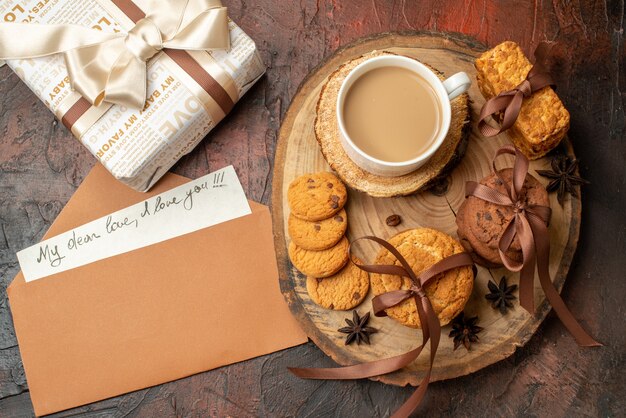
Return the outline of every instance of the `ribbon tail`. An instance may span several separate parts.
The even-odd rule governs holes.
[[[123,38],[119,37],[106,42],[82,47],[69,50],[64,53],[65,62],[72,87],[93,105],[98,105],[103,101],[107,82],[110,77],[111,69],[119,58],[121,53],[124,49],[124,43]]]
[[[0,23],[0,59],[8,60],[17,59],[36,58],[66,52],[78,48],[99,44],[125,35],[121,34],[112,34],[76,25],[68,25],[9,23]]]
[[[396,371],[406,366],[418,358],[429,339],[429,332],[427,324],[423,329],[421,345],[410,351],[397,356],[365,363],[342,367],[330,368],[287,368],[292,373],[299,378],[320,380],[321,379],[344,380],[367,378],[382,375]],[[397,291],[388,293],[378,296],[379,304],[379,309],[383,310],[394,305],[382,305],[382,302],[393,302],[400,303],[412,294],[404,291]],[[423,309],[416,299],[417,308],[420,319],[424,324]]]
[[[534,298],[534,284],[535,262],[523,265],[522,269],[520,273],[519,292],[519,297],[520,305],[533,316],[535,311]]]
[[[410,290],[398,290],[389,292],[379,295],[375,296],[372,300],[372,307],[375,316],[380,317],[388,316],[387,315],[385,310],[390,307],[401,303],[410,297],[411,297],[412,293]]]
[[[504,112],[501,124],[500,132],[504,131],[508,129],[513,126],[520,112],[522,103],[524,96],[521,91],[517,91],[511,100]]]
[[[418,313],[420,320],[423,325],[424,335],[426,339],[423,343],[425,344],[427,340],[430,340],[430,358],[428,371],[415,391],[392,416],[392,418],[407,418],[421,403],[427,391],[437,350],[439,343],[441,332],[441,328],[438,317],[434,311],[428,298],[424,297],[419,299],[416,296],[416,301]]]
[[[529,216],[529,221],[534,230],[536,230],[535,237],[537,252],[537,259],[539,278],[542,288],[549,302],[560,320],[577,342],[579,346],[591,347],[603,345],[598,342],[585,331],[568,308],[552,283],[549,272],[549,254],[550,250],[549,239],[547,228],[538,217]]]
[[[509,271],[516,272],[523,270],[525,262],[528,258],[528,254],[531,254],[534,247],[528,249],[522,246],[523,261],[521,263],[508,257],[506,253],[509,249],[516,235],[519,235],[519,226],[522,221],[519,216],[515,216],[506,226],[498,242],[498,249],[501,260],[503,264]],[[521,238],[518,239],[522,242]],[[532,244],[532,237],[531,242]]]
[[[143,109],[146,100],[147,80],[146,72],[147,74],[146,64],[124,49],[118,59],[112,67],[106,83],[105,94],[103,100],[107,102],[120,104],[135,109]]]
[[[520,274],[520,285],[519,289],[520,305],[528,311],[533,316],[535,311],[534,298],[534,279],[537,256],[537,251],[532,227],[526,217],[516,213],[515,221],[516,231],[522,250],[522,255],[523,259]]]
[[[431,373],[430,368],[428,372],[423,379],[419,386],[409,398],[405,402],[399,409],[395,411],[391,418],[405,418],[409,417],[412,412],[417,408],[423,399],[426,393],[430,379]],[[432,368],[432,362],[430,367]]]
[[[227,7],[220,7],[207,10],[198,15],[195,19],[182,29],[170,40],[164,42],[164,47],[174,49],[197,50],[230,49],[230,34],[228,26]]]
[[[479,118],[478,127],[482,135],[486,137],[494,136],[505,130],[503,126],[498,128],[489,125],[486,121],[487,118],[496,114],[506,109],[509,105],[511,103],[513,92],[506,92],[494,97],[487,101],[481,110]]]
[[[416,359],[422,351],[427,341],[423,341],[422,345],[413,350],[397,356],[365,363],[362,363],[350,366],[330,368],[296,368],[288,367],[289,371],[296,376],[305,379],[322,380],[326,379],[335,380],[348,380],[373,377],[393,372],[406,366]]]

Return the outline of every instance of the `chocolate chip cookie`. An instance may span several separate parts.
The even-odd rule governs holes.
[[[327,219],[319,221],[307,221],[299,218],[291,214],[288,220],[288,232],[293,242],[299,247],[308,250],[322,250],[327,249],[335,245],[345,234],[347,227],[347,216],[346,212],[343,208],[341,211]]]
[[[336,245],[328,249],[318,251],[306,250],[297,246],[293,241],[290,243],[288,251],[289,257],[293,265],[300,271],[307,276],[315,278],[324,278],[332,275],[338,272],[349,261],[348,247],[349,249],[349,242],[344,236]]]
[[[369,290],[370,282],[368,273],[360,269],[352,262],[348,262],[346,266],[337,273],[327,278],[317,278],[307,277],[306,283],[308,294],[315,303],[327,309],[340,310],[346,310],[351,309],[359,305],[365,298]],[[355,263],[362,263],[358,258],[352,258]]]
[[[317,221],[329,218],[339,212],[345,204],[347,199],[347,192],[345,186],[334,174],[327,172],[317,172],[319,173],[305,174],[295,179],[289,186],[287,196],[289,205],[291,209],[291,213],[298,218],[309,221]]]
[[[456,221],[458,229],[457,233],[463,245],[472,256],[476,263],[490,268],[501,266],[502,264],[498,249],[498,242],[505,228],[515,215],[514,208],[494,204],[470,195],[462,204],[457,213]],[[524,194],[522,200],[526,205],[534,205],[549,206],[548,193],[540,182],[531,175],[527,175],[524,184]],[[484,185],[507,195],[506,186],[496,174],[492,173],[479,182]],[[521,261],[522,257],[520,242],[516,237],[506,255],[514,260]],[[499,172],[507,184],[511,184],[512,169],[508,168]]]

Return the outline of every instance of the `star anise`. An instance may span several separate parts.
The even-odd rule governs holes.
[[[359,316],[358,312],[354,309],[352,321],[346,318],[345,320],[348,325],[349,326],[338,329],[339,332],[347,334],[345,342],[345,345],[349,345],[355,340],[359,346],[362,341],[370,345],[369,335],[378,332],[378,330],[372,327],[368,327],[367,324],[370,318],[370,312],[366,313],[363,317]]]
[[[490,301],[493,308],[499,308],[502,315],[506,314],[508,308],[514,307],[511,301],[516,299],[516,296],[512,294],[519,287],[515,284],[510,286],[507,285],[507,281],[504,275],[497,286],[493,281],[489,280],[488,285],[490,293],[486,294],[485,298]]]
[[[589,182],[576,175],[578,165],[578,161],[563,155],[556,155],[551,161],[551,166],[552,170],[537,170],[538,174],[551,180],[546,188],[548,192],[557,191],[558,202],[563,205],[566,192],[578,198],[578,192],[576,186],[584,184],[589,184]]]
[[[450,332],[449,337],[453,338],[455,351],[461,344],[469,351],[472,343],[480,342],[477,334],[483,330],[483,328],[477,325],[478,317],[465,318],[463,311],[452,321],[452,329]]]

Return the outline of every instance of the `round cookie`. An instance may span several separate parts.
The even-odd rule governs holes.
[[[349,258],[348,252],[349,244],[347,238],[343,237],[336,245],[326,250],[316,251],[306,250],[299,247],[292,241],[289,246],[288,252],[291,262],[299,271],[308,276],[316,278],[323,278],[328,277],[336,273],[348,262]]]
[[[370,284],[368,273],[360,269],[353,262],[348,262],[346,266],[336,274],[326,278],[317,278],[307,277],[306,287],[309,295],[315,303],[327,309],[340,310],[348,310],[357,306],[364,300],[368,293]],[[360,263],[359,259],[353,257],[354,262]]]
[[[292,214],[301,219],[311,221],[317,221],[329,218],[341,210],[345,204],[347,199],[347,192],[343,183],[333,174],[329,172],[318,172],[320,173],[305,174],[295,179],[289,186],[287,195],[288,201]]]
[[[288,221],[288,232],[293,242],[299,247],[303,249],[317,251],[327,249],[335,245],[345,234],[347,227],[347,212],[343,209],[335,215],[327,219],[319,221],[307,221],[290,214]]]
[[[432,265],[451,255],[463,252],[463,247],[456,240],[444,233],[428,228],[419,228],[405,231],[394,236],[387,241],[398,250],[418,275]],[[468,266],[447,271],[430,282],[425,288],[426,292],[442,326],[447,324],[462,311],[472,292],[474,277],[472,266]],[[376,296],[390,291],[410,288],[412,280],[400,276],[376,274],[370,274],[372,290]],[[409,327],[420,328],[420,322],[414,299],[412,298],[386,310],[388,316]],[[383,248],[375,259],[375,264],[390,264],[401,265],[394,256]]]
[[[465,248],[471,253],[477,264],[487,267],[497,267],[502,265],[498,249],[498,242],[507,224],[512,220],[515,215],[513,208],[494,204],[470,195],[462,204],[457,213],[456,221],[458,229],[458,234]],[[522,199],[529,205],[549,206],[548,193],[540,182],[531,175],[527,175],[524,183],[525,195]],[[496,174],[493,173],[483,179],[479,183],[505,194],[507,193],[505,185]],[[516,237],[506,255],[514,260],[521,261],[522,257],[520,242]],[[510,184],[513,170],[509,168],[500,171],[501,176]]]
[[[468,215],[467,205],[462,205],[457,212],[456,220],[457,228],[457,234],[460,242],[464,248],[471,256],[475,263],[487,268],[498,268],[503,266],[497,249],[494,251],[488,247],[486,243],[482,243],[471,234],[468,223],[468,218],[471,214]],[[511,249],[507,252],[507,256],[512,259],[518,261],[522,260],[522,252]],[[484,258],[483,254],[488,256],[490,259]]]

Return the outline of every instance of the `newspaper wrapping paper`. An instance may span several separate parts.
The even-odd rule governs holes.
[[[191,151],[216,125],[226,115],[211,110],[202,100],[193,94],[190,85],[194,80],[164,54],[160,53],[147,64],[147,100],[143,109],[132,109],[117,105],[112,106],[90,127],[83,132],[71,131],[116,178],[136,190],[146,191],[184,155]],[[5,22],[56,24],[75,24],[109,32],[124,31],[115,5],[106,0],[0,0],[0,15]],[[192,53],[202,67],[214,73],[216,63],[222,73],[221,79],[228,78],[235,103],[264,74],[265,69],[255,44],[234,22],[229,21],[231,49]],[[68,96],[77,94],[71,88],[63,56],[59,54],[41,58],[6,61],[8,65],[60,120],[63,110],[59,108]],[[141,0],[136,0],[137,4],[141,7]]]

